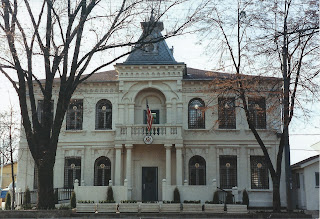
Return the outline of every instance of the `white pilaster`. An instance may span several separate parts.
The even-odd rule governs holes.
[[[128,118],[128,124],[134,124],[134,102],[133,104],[129,104],[129,112],[128,115],[129,113]]]
[[[125,145],[126,149],[126,178],[128,183],[128,187],[131,187],[132,183],[131,178],[132,160],[132,151],[133,145],[131,144],[127,144]]]
[[[182,174],[182,149],[183,145],[181,144],[177,144],[175,145],[176,147],[176,184],[178,185],[182,185],[183,181]]]
[[[167,185],[171,185],[171,151],[172,145],[170,144],[166,144],[164,145],[166,149],[166,181]]]
[[[167,117],[166,115],[167,118],[166,123],[172,124],[172,104],[171,103],[167,103],[167,107],[166,105],[167,109],[166,107],[167,113]]]
[[[116,145],[115,148],[116,157],[115,160],[115,177],[114,181],[116,186],[121,185],[121,170],[122,172],[121,163],[122,163],[121,159],[121,155],[122,145]]]
[[[182,119],[183,111],[183,104],[181,103],[177,103],[177,124],[182,124],[183,123]]]

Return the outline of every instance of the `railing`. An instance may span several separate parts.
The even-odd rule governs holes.
[[[73,189],[60,188],[56,188],[54,189],[55,199],[56,199],[55,202],[57,203],[61,201],[70,200]],[[25,192],[17,192],[15,193],[16,199],[16,203],[19,205],[23,205],[24,202]],[[37,202],[37,190],[32,190],[34,191],[30,191],[31,204],[36,204]]]
[[[169,136],[176,137],[180,135],[181,137],[181,132],[182,126],[170,125],[164,124],[162,125],[153,125],[149,133],[146,126],[147,125],[117,125],[117,136],[120,137],[133,136],[131,137],[140,136],[150,135],[159,136]]]

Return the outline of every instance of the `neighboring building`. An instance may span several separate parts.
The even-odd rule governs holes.
[[[296,203],[296,207],[300,209],[313,210],[319,210],[319,155],[311,157],[292,165],[291,165],[294,182],[294,195]]]
[[[12,181],[11,162],[10,164],[7,164],[2,167],[3,168],[2,177],[2,184],[1,189],[4,189],[8,187]],[[16,178],[17,174],[17,167],[18,165],[16,161],[15,161],[13,165],[14,171],[14,175]],[[0,175],[0,179],[1,181],[1,177]]]
[[[213,194],[217,186],[229,191],[233,188],[236,200],[240,200],[244,189],[248,190],[251,206],[272,206],[272,182],[264,160],[263,153],[248,127],[243,110],[235,106],[238,100],[231,96],[214,98],[204,91],[212,80],[218,78],[222,79],[232,77],[231,74],[215,72],[209,75],[206,71],[186,67],[184,63],[175,61],[172,49],[169,49],[165,41],[149,44],[131,53],[125,62],[115,65],[115,70],[95,74],[78,87],[72,98],[61,133],[57,150],[54,172],[54,187],[59,188],[73,188],[75,179],[79,180],[80,186],[75,185],[78,200],[105,200],[106,187],[111,179],[116,201],[127,199],[142,200],[172,200],[174,187],[179,187],[182,200],[212,200]],[[277,147],[280,142],[277,133],[281,119],[280,109],[270,112],[268,98],[263,96],[248,99],[250,109],[254,112],[253,120],[266,145],[272,161],[276,160]],[[19,154],[20,160],[18,170],[18,188],[38,188],[34,177],[37,173],[25,139],[21,138]],[[146,135],[146,104],[147,100],[154,118],[151,134],[153,141]],[[270,90],[278,82],[276,78],[261,78],[261,85]],[[284,176],[281,180],[281,191],[282,205],[286,206]],[[162,22],[158,22],[152,36],[160,36],[163,29]],[[42,98],[40,90],[37,90],[39,120],[42,114],[41,104]],[[58,97],[54,96],[52,101],[56,103]],[[59,91],[55,86],[54,95]]]

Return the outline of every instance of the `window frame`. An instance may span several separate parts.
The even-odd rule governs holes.
[[[94,186],[108,186],[109,184],[109,180],[111,180],[111,175],[112,171],[111,166],[111,162],[109,158],[105,156],[101,156],[95,160],[94,167]],[[102,162],[100,165],[98,165],[100,161],[103,161],[104,159],[105,163]],[[102,174],[101,177],[101,183],[99,180],[100,176],[100,172]],[[102,167],[101,168],[101,164],[104,164],[106,168]],[[100,170],[102,171],[99,171]]]
[[[83,130],[83,99],[72,99],[69,104],[66,115],[66,130]],[[74,108],[75,107],[77,108]]]
[[[319,188],[319,180],[320,182],[319,176],[319,172],[315,172],[315,187],[318,188]]]
[[[190,100],[188,104],[188,129],[205,129],[205,103],[202,99],[198,98],[194,98]],[[193,104],[196,100],[201,105],[197,108],[194,107],[198,104]]]
[[[45,114],[43,108],[43,101],[44,101],[43,99],[39,99],[37,102],[37,117],[40,124],[42,125],[43,123],[44,118]],[[52,117],[51,119],[53,124],[54,114],[54,100],[49,101],[51,102],[51,112],[50,116]]]
[[[64,170],[64,188],[70,188],[68,189],[74,188],[74,183],[75,179],[78,179],[79,183],[80,186],[81,184],[81,157],[75,156],[71,156],[69,157],[65,157]],[[72,164],[72,160],[79,162],[76,165],[74,161]],[[74,168],[70,165],[75,164]],[[70,176],[71,172],[73,174]],[[70,179],[71,176],[71,181]]]
[[[235,102],[235,98],[233,97],[222,97],[218,98],[218,115],[219,125],[219,129],[236,129],[236,117]],[[228,108],[225,106],[228,105]]]
[[[199,155],[195,155],[189,159],[188,167],[189,171],[189,185],[206,185],[206,161],[203,157]],[[197,164],[198,162],[199,166],[197,167],[196,163]],[[195,179],[193,178],[194,176],[195,178]],[[200,163],[201,162],[203,163]],[[202,174],[204,175],[201,175]]]
[[[237,186],[237,156],[235,155],[220,155],[219,158],[219,168],[220,184],[220,188],[225,189],[233,189],[231,188]],[[226,165],[229,164],[229,166]]]
[[[248,100],[248,107],[250,119],[252,123],[252,124],[255,128],[256,129],[267,129],[266,110],[266,98],[264,97],[249,97]],[[261,110],[258,111],[256,106],[258,106]]]
[[[95,126],[95,130],[111,130],[112,128],[112,104],[109,100],[105,99],[102,99],[98,101],[96,105],[96,117]],[[101,126],[100,121],[102,119],[103,119],[103,123]],[[106,107],[105,111],[104,109],[100,109],[104,106]]]
[[[269,172],[264,156],[250,156],[250,173],[251,185],[251,189],[256,189],[267,190],[270,188],[269,177]],[[260,162],[261,166],[259,164]]]

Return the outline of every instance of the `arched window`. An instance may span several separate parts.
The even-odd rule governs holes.
[[[94,185],[97,186],[107,186],[109,183],[110,178],[111,180],[111,163],[109,159],[109,158],[103,156],[96,159],[95,163],[94,176]]]
[[[190,101],[188,107],[188,128],[191,129],[205,129],[205,106],[204,101],[198,98],[196,98],[191,100]]]
[[[200,156],[197,155],[190,158],[189,163],[189,185],[206,185],[206,162],[204,158]]]
[[[96,105],[96,130],[99,130],[112,129],[112,105],[110,101],[105,99],[98,101],[98,103]]]

